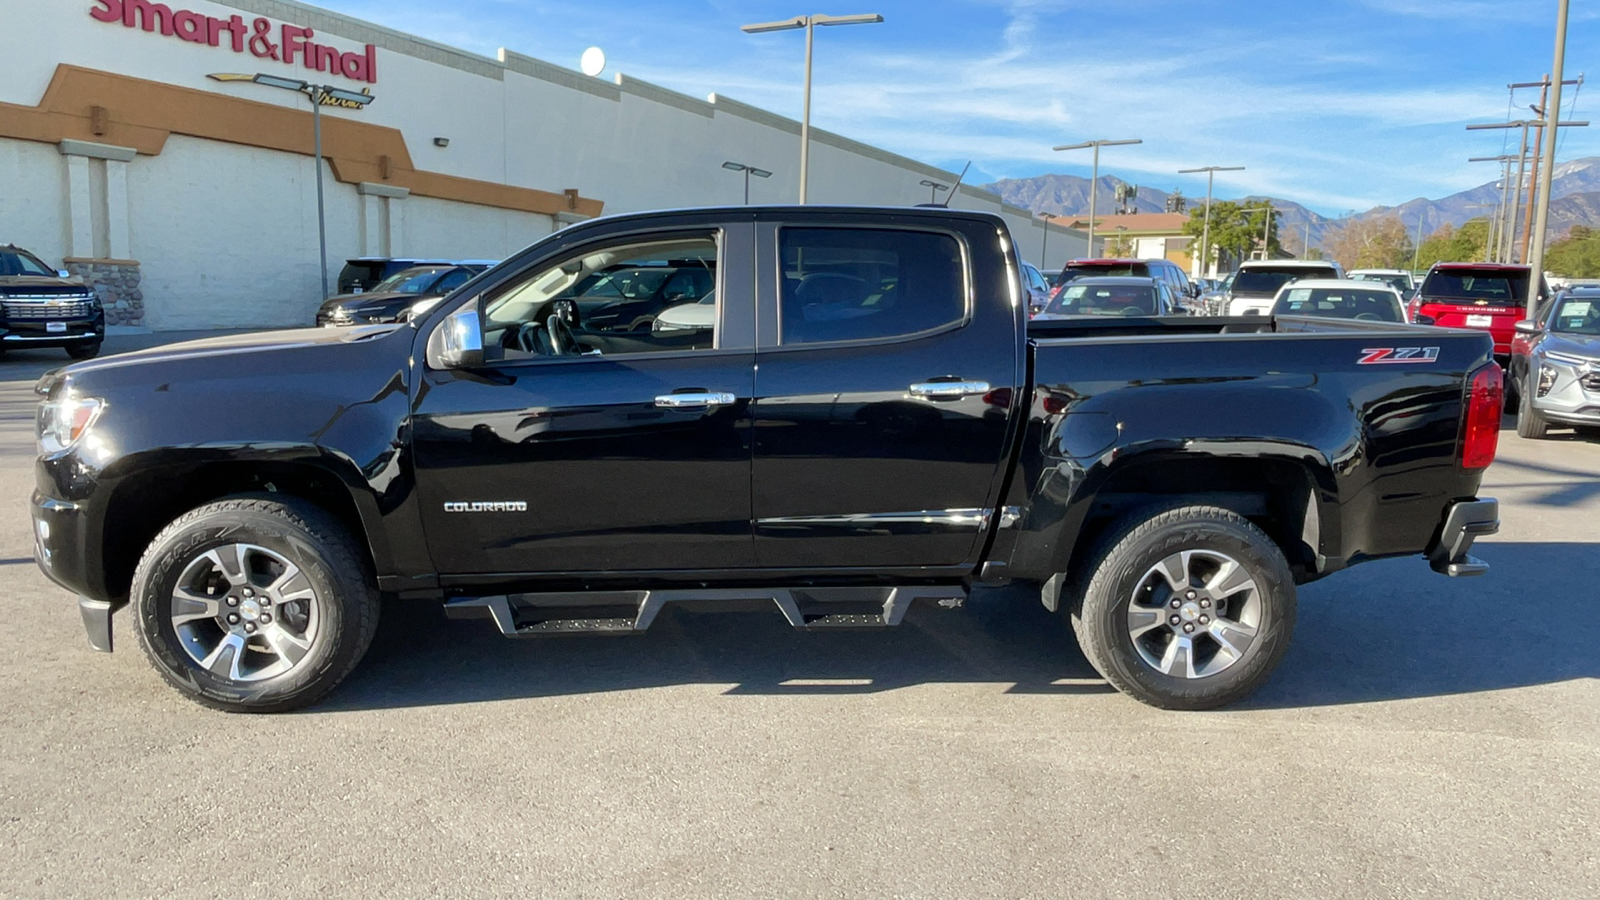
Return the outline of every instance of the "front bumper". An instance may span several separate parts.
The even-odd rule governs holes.
[[[112,652],[111,616],[127,601],[98,599],[90,595],[86,549],[87,518],[83,506],[74,502],[58,500],[36,491],[31,498],[35,561],[51,581],[79,595],[79,609],[90,647],[100,652]]]
[[[1499,526],[1497,499],[1470,500],[1451,503],[1438,534],[1426,552],[1431,568],[1436,572],[1453,577],[1470,577],[1487,573],[1489,565],[1468,553],[1477,537],[1497,533]]]
[[[103,341],[105,334],[104,315],[100,314],[90,319],[73,319],[55,322],[24,320],[13,320],[0,322],[0,346],[11,348],[44,347],[62,347]],[[60,330],[51,330],[52,325],[57,326]]]

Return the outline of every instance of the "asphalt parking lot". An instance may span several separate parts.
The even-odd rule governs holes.
[[[39,350],[0,359],[0,685],[0,897],[146,896],[955,897],[1594,897],[1600,871],[1600,443],[1561,432],[1549,442],[1520,441],[1507,423],[1484,493],[1502,500],[1502,534],[1478,546],[1494,571],[1479,580],[1452,581],[1432,574],[1421,560],[1372,563],[1303,589],[1296,641],[1270,686],[1243,705],[1216,713],[1164,714],[1115,694],[1091,671],[1062,624],[1018,590],[979,596],[962,612],[918,611],[893,633],[796,634],[773,614],[665,614],[644,637],[507,641],[480,622],[429,622],[383,634],[374,653],[330,701],[303,714],[252,718],[211,712],[181,699],[147,666],[122,615],[112,656],[88,651],[74,601],[33,566],[26,498],[32,486],[32,381],[65,356]]]

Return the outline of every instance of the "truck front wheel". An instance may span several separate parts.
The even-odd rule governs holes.
[[[1079,644],[1091,664],[1117,689],[1147,704],[1166,709],[1196,710],[1220,707],[1249,695],[1266,680],[1287,649],[1295,622],[1296,592],[1286,559],[1270,538],[1244,517],[1221,508],[1194,506],[1173,509],[1127,524],[1103,545],[1105,549],[1092,561],[1087,589],[1069,607]]]
[[[226,499],[196,508],[177,519],[153,540],[136,569],[131,591],[140,643],[157,670],[174,688],[205,705],[232,712],[278,712],[302,707],[320,700],[351,672],[369,646],[377,625],[379,601],[366,558],[347,530],[335,518],[308,501],[274,495],[250,495]]]

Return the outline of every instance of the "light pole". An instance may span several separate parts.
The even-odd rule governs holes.
[[[1552,91],[1548,106],[1540,113],[1547,124],[1543,158],[1540,162],[1540,173],[1538,201],[1532,235],[1532,246],[1527,259],[1531,268],[1530,302],[1525,305],[1527,318],[1531,321],[1540,314],[1538,298],[1542,287],[1545,258],[1545,240],[1560,118],[1569,6],[1569,0],[1559,0],[1552,71]]]
[[[809,167],[810,119],[814,30],[816,26],[827,26],[883,23],[883,16],[878,14],[868,14],[837,16],[814,14],[776,22],[754,24],[742,26],[741,30],[750,34],[799,29],[806,29],[803,112],[801,134],[799,187],[799,203],[806,204],[807,198]]]
[[[920,186],[930,187],[930,205],[937,205],[937,196],[939,192],[949,190],[950,186],[928,179],[920,180]]]
[[[1041,213],[1040,216],[1044,221],[1044,232],[1041,247],[1041,251],[1040,266],[1048,268],[1047,253],[1049,230],[1051,221],[1058,217],[1056,214],[1045,213]]]
[[[1054,151],[1066,151],[1089,148],[1093,148],[1093,166],[1089,194],[1090,203],[1087,251],[1091,257],[1095,254],[1094,245],[1097,189],[1099,156],[1101,146],[1116,146],[1141,144],[1143,139],[1107,140],[1103,139],[1053,147]]]
[[[1270,261],[1270,233],[1273,214],[1273,207],[1271,201],[1267,200],[1264,206],[1259,208],[1264,211],[1263,241],[1262,252],[1262,261]]]
[[[761,169],[745,164],[729,161],[722,163],[722,168],[743,173],[744,177],[744,204],[749,205],[750,177],[754,176],[760,178],[767,178],[771,176],[772,172]]]
[[[1211,166],[1194,169],[1179,170],[1179,174],[1193,174],[1204,172],[1208,174],[1208,184],[1204,216],[1201,252],[1201,271],[1197,274],[1201,277],[1209,277],[1208,272],[1211,268],[1211,264],[1209,252],[1209,224],[1211,212],[1214,178],[1215,173],[1219,171],[1243,171],[1246,167],[1238,166],[1232,167]]]
[[[225,82],[244,81],[306,94],[311,100],[313,119],[314,147],[322,299],[329,297],[324,190],[322,169],[323,163],[320,109],[326,100],[330,99],[362,109],[374,99],[373,95],[345,90],[333,86],[311,84],[305,81],[258,73],[254,75],[227,73],[216,73],[206,76],[213,80]]]
[[[1510,191],[1510,164],[1519,158],[1508,154],[1494,157],[1481,157],[1469,158],[1468,162],[1497,162],[1502,164],[1502,177],[1500,185],[1500,198],[1494,216],[1491,221],[1490,234],[1488,240],[1490,249],[1486,249],[1486,262],[1494,262],[1505,261],[1508,228],[1507,219],[1515,216],[1509,201]]]

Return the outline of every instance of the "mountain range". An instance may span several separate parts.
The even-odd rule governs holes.
[[[1408,229],[1416,230],[1420,218],[1424,236],[1446,223],[1457,227],[1470,220],[1488,215],[1501,196],[1497,180],[1436,200],[1418,198],[1393,206],[1379,206],[1353,216],[1362,219],[1398,214]],[[1556,166],[1549,218],[1551,233],[1558,235],[1574,225],[1600,225],[1600,157],[1587,157]],[[1089,179],[1071,175],[1051,174],[1022,179],[1007,179],[983,186],[1009,203],[1043,213],[1065,216],[1087,216],[1089,204]],[[1342,219],[1324,216],[1290,200],[1253,195],[1242,197],[1216,197],[1246,204],[1258,204],[1270,199],[1280,214],[1285,244],[1297,247],[1309,229],[1310,246],[1319,246],[1328,230],[1339,225]],[[1111,176],[1101,176],[1096,191],[1097,216],[1104,217],[1115,211],[1117,186],[1126,182]],[[1164,211],[1170,193],[1139,184],[1133,211],[1144,213]],[[1191,209],[1204,202],[1204,197],[1185,196]]]

